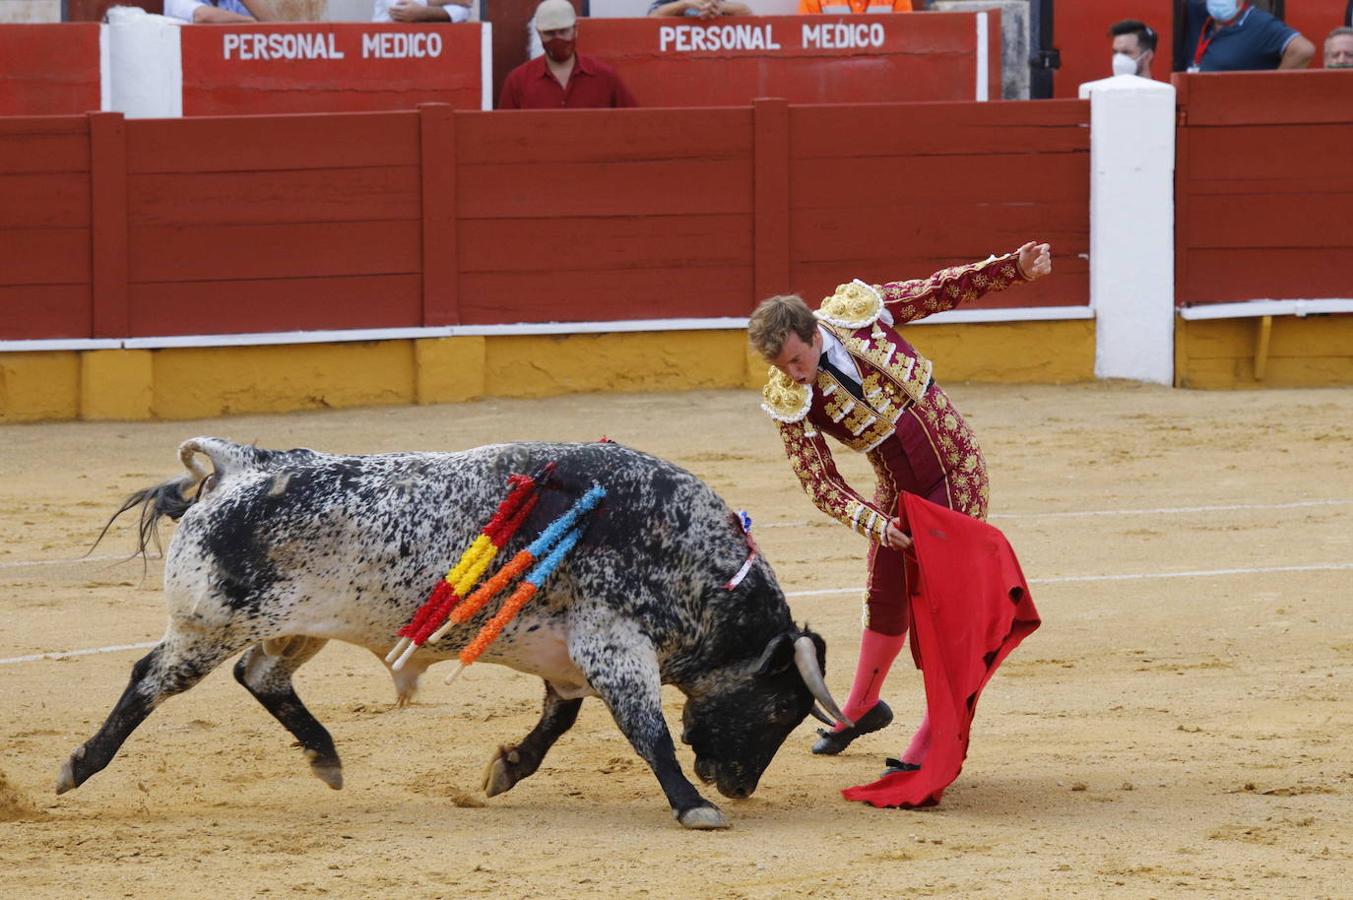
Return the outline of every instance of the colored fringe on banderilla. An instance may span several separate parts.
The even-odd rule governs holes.
[[[436,641],[453,625],[465,623],[481,610],[514,578],[534,562],[534,566],[494,616],[482,626],[478,634],[459,654],[457,667],[444,679],[449,685],[488,648],[507,625],[530,600],[581,538],[585,525],[579,521],[597,507],[607,492],[599,485],[594,485],[567,511],[543,530],[538,538],[519,553],[474,593],[452,611],[448,620],[431,639]]]
[[[499,551],[519,529],[539,499],[539,490],[555,467],[552,461],[530,476],[516,474],[509,476],[510,491],[495,513],[456,563],[436,586],[408,624],[398,630],[399,639],[385,658],[394,670],[400,670],[411,655],[446,621],[447,617],[460,601],[478,582]]]

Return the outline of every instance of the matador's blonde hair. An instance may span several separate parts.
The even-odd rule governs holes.
[[[806,343],[812,343],[817,327],[817,321],[804,301],[797,295],[779,295],[768,299],[759,304],[749,319],[748,330],[749,344],[766,360],[771,361],[779,356],[790,333],[795,334]]]

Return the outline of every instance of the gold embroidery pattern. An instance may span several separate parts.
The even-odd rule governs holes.
[[[1012,253],[1001,257],[992,257],[982,262],[942,269],[927,279],[918,279],[888,283],[877,287],[896,324],[908,322],[970,302],[990,292],[1000,290],[1025,280],[1018,270],[1016,258]]]
[[[763,389],[763,398],[762,409],[778,422],[796,422],[806,417],[812,406],[812,391],[810,386],[797,384],[773,366],[768,370],[768,380]]]
[[[854,329],[867,326],[876,320],[883,308],[883,297],[876,288],[856,278],[848,284],[838,285],[834,293],[823,301],[815,315],[820,321],[843,328]]]
[[[942,466],[949,481],[950,500],[955,510],[985,521],[989,499],[989,483],[984,459],[973,434],[942,390],[935,387],[929,401],[916,404],[914,410],[928,427],[940,456]]]
[[[818,432],[809,430],[804,422],[781,423],[778,427],[791,466],[808,496],[823,513],[849,526],[858,533],[877,541],[882,540],[888,518],[866,502],[849,487],[838,473],[824,437]]]

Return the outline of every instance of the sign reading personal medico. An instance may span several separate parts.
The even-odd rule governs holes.
[[[426,102],[444,102],[461,109],[489,109],[490,47],[488,24],[468,23],[456,25],[296,24],[182,29],[183,109],[185,116],[409,109]]]
[[[643,106],[743,105],[760,96],[782,97],[796,103],[837,103],[975,100],[999,96],[999,12],[935,13],[899,15],[757,17],[710,20],[636,19],[588,19],[580,23],[579,46],[613,64]]]

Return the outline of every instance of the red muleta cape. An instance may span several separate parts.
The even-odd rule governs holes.
[[[920,770],[890,774],[873,783],[844,789],[843,796],[879,807],[917,808],[938,804],[945,789],[959,776],[966,754],[978,696],[1003,659],[1041,624],[1015,554],[1001,532],[988,524],[904,492],[899,499],[899,512],[913,537],[916,568],[909,572],[913,651],[923,666],[925,692],[932,733],[931,747]]]

